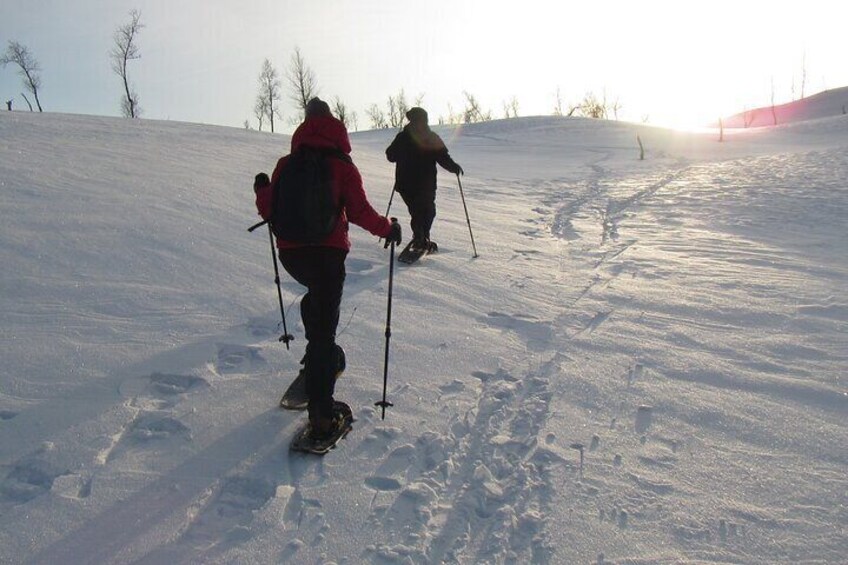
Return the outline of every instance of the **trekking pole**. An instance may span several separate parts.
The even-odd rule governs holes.
[[[393,188],[390,197],[385,215],[387,218],[389,214],[389,212],[392,204],[394,193],[395,195],[396,190],[397,189]]]
[[[388,292],[387,317],[385,336],[386,340],[385,347],[383,385],[383,393],[382,400],[374,404],[382,409],[382,419],[385,420],[386,407],[391,407],[394,405],[386,400],[390,338],[391,334],[391,312],[393,285],[394,255],[395,254],[395,242],[391,241],[390,258]],[[390,218],[393,224],[397,223],[397,218]],[[389,245],[387,241],[386,245]]]
[[[464,208],[472,244],[474,254],[473,257],[477,259],[478,255],[474,241],[470,220],[466,203],[459,174],[457,173],[456,177],[458,182],[459,189]]]
[[[294,336],[288,333],[287,328],[281,290],[279,272],[274,245],[273,233],[270,224],[268,224],[268,229],[275,274],[275,281],[277,288],[282,321],[284,331],[282,336],[277,340],[285,343],[287,350],[289,349],[289,342],[294,340]]]

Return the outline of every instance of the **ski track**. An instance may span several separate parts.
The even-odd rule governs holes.
[[[454,415],[449,425],[450,432],[442,437],[427,431],[411,443],[393,449],[374,475],[366,480],[366,486],[375,491],[369,524],[384,531],[387,541],[367,547],[366,558],[374,563],[393,563],[410,557],[417,562],[496,562],[526,559],[535,563],[548,563],[554,552],[544,532],[544,519],[554,486],[551,482],[552,467],[565,464],[564,460],[546,445],[552,438],[539,444],[538,436],[545,423],[551,398],[548,373],[555,364],[549,363],[539,371],[518,378],[503,369],[495,373],[477,372],[473,376],[481,382],[475,406],[463,413]]]

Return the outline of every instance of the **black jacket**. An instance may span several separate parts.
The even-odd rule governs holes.
[[[387,160],[396,164],[395,181],[395,190],[402,194],[415,194],[426,191],[435,192],[436,188],[437,163],[447,170],[455,174],[460,172],[460,166],[448,155],[448,150],[440,137],[434,132],[428,128],[424,130],[416,130],[410,123],[397,135],[386,151]]]

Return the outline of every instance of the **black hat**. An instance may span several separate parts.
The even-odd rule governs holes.
[[[414,107],[409,109],[406,113],[406,117],[411,122],[421,122],[428,123],[428,116],[427,111],[420,107]]]
[[[317,97],[313,97],[307,104],[305,111],[306,117],[323,116],[332,116],[329,105],[324,101]]]

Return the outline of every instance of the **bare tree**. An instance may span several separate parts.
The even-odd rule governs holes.
[[[40,66],[37,60],[31,55],[26,47],[16,41],[9,41],[6,52],[0,58],[0,63],[4,68],[8,63],[13,63],[19,67],[19,73],[23,79],[26,90],[32,93],[35,99],[39,112],[41,112],[42,108],[39,100],[38,91],[41,85]],[[32,110],[31,104],[29,109]]]
[[[452,104],[448,103],[447,108],[448,106],[448,122],[446,123],[453,124],[461,124],[461,117],[460,113],[454,111]]]
[[[474,123],[492,120],[491,111],[486,111],[482,110],[479,101],[471,94],[464,91],[463,93],[466,99],[466,105],[463,114],[463,123]]]
[[[351,128],[355,128],[356,120],[356,113],[348,110],[348,108],[337,95],[333,102],[332,111],[341,122],[345,125],[346,129],[350,130]]]
[[[584,97],[581,103],[577,108],[584,117],[599,119],[606,119],[608,114],[608,110],[605,98],[602,100],[597,98],[594,93],[589,92]]]
[[[259,93],[253,110],[254,116],[257,120],[258,124],[258,131],[262,131],[264,121],[267,116],[268,112],[268,107],[267,102],[263,96]]]
[[[806,52],[804,52],[802,60],[802,64],[801,87],[801,91],[800,95],[802,100],[804,98],[807,72],[806,67]]]
[[[555,104],[553,112],[553,116],[563,116],[563,108],[560,88],[557,86]]]
[[[270,129],[272,133],[275,131],[275,117],[279,117],[280,113],[277,103],[281,100],[281,86],[277,72],[272,65],[270,61],[266,58],[263,63],[262,69],[259,78],[260,85],[256,103],[254,107],[254,114],[259,118],[259,126],[260,132],[262,127],[262,116],[269,118]]]
[[[121,106],[124,117],[134,118],[139,117],[140,113],[138,94],[130,84],[128,77],[128,62],[141,58],[138,46],[136,42],[137,36],[144,25],[140,23],[140,13],[134,9],[130,13],[130,22],[118,28],[114,35],[114,46],[110,54],[113,62],[112,67],[113,71],[121,77],[125,92],[122,98]]]
[[[774,79],[772,76],[771,81],[771,110],[774,126],[778,125],[778,120],[775,105],[775,96]]]
[[[400,128],[403,126],[405,117],[407,112],[410,108],[406,100],[405,94],[402,88],[397,95],[388,97],[388,107],[387,118],[389,127]]]
[[[366,111],[373,129],[383,129],[389,127],[385,114],[378,104],[372,104]]]
[[[33,110],[32,104],[31,103],[25,94],[26,93],[21,93],[21,95],[24,99],[28,106],[30,111],[32,112]]]
[[[620,109],[621,111],[622,106],[618,98],[613,103],[609,105],[609,109],[612,111],[614,120],[618,121],[618,113]]]
[[[308,101],[318,94],[318,90],[315,75],[313,71],[306,63],[298,47],[296,47],[291,59],[291,65],[287,73],[287,78],[291,89],[290,94],[290,98],[303,113],[303,117],[305,117],[305,112]]]
[[[518,109],[519,107],[517,99],[514,95],[509,102],[503,102],[504,108],[504,118],[518,118]]]
[[[743,122],[744,128],[750,127],[754,122],[757,114],[757,110],[756,109],[752,110],[744,110],[742,115],[743,117]]]

